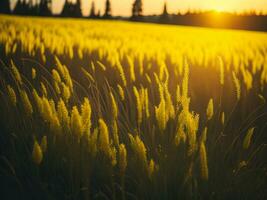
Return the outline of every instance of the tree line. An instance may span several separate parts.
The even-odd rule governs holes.
[[[17,1],[13,10],[11,10],[10,5],[10,0],[0,0],[0,13],[11,14],[21,15],[40,16],[53,16],[52,9],[52,0],[17,0]],[[91,7],[90,11],[89,16],[83,16],[82,9],[81,0],[76,0],[76,2],[69,0],[65,0],[62,10],[59,16],[66,17],[76,17],[105,18],[112,18],[111,5],[110,0],[106,0],[105,5],[104,13],[102,16],[100,10],[96,10],[94,1],[92,1]],[[143,15],[143,5],[142,0],[134,0],[132,6],[132,14],[131,19],[141,19]]]
[[[143,15],[143,0],[132,0],[132,13],[129,20],[153,23],[174,24],[179,25],[202,26],[207,27],[221,28],[242,29],[250,30],[267,31],[267,15],[263,14],[259,14],[254,11],[247,13],[238,14],[225,12],[215,13],[215,11],[204,11],[200,12],[196,11],[188,11],[183,14],[179,13],[175,14],[169,14],[168,11],[166,1],[163,7],[161,15],[155,15],[147,16]],[[96,9],[95,4],[95,0],[92,1],[91,8],[88,16],[83,16],[81,0],[77,0],[74,2],[70,0],[66,0],[59,15],[54,15],[52,12],[52,0],[17,0],[14,8],[10,9],[10,0],[0,0],[0,13],[21,15],[40,16],[74,17],[79,18],[84,17],[94,19],[116,19],[112,15],[111,0],[106,0],[103,15],[101,11]]]

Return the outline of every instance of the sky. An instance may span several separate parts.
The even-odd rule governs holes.
[[[171,13],[176,13],[179,11],[183,12],[189,9],[194,10],[212,10],[225,11],[235,11],[239,12],[251,10],[263,11],[263,12],[267,13],[267,0],[143,0],[143,9],[145,15],[156,14],[160,14],[162,11],[164,2],[166,1],[168,6],[168,11]],[[134,0],[110,0],[112,8],[112,14],[116,16],[120,15],[121,16],[131,16],[131,7]],[[53,13],[60,13],[65,0],[53,0]],[[88,15],[91,6],[92,0],[82,0],[82,10],[84,15]],[[101,11],[102,14],[104,11],[105,0],[95,0],[96,9]],[[17,0],[11,0],[12,8]]]

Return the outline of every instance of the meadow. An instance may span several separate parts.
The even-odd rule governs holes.
[[[15,17],[0,15],[0,188],[0,199],[179,199],[267,199],[267,108],[266,104],[267,92],[267,33],[161,25],[118,21],[44,18],[32,17]]]

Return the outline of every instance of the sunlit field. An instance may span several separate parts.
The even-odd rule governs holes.
[[[1,191],[0,198],[15,199],[137,199],[267,199],[267,108],[266,104],[267,92],[267,33],[148,24],[114,21],[10,17],[2,15],[0,19],[0,180]]]

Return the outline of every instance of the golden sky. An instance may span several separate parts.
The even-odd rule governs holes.
[[[166,1],[168,5],[169,12],[173,13],[177,13],[178,10],[184,11],[190,9],[195,9],[208,10],[213,9],[221,11],[223,10],[230,11],[238,11],[238,12],[250,10],[254,10],[267,12],[267,0],[143,0],[144,14],[157,14],[161,13],[164,1]],[[112,14],[115,15],[130,16],[131,12],[131,7],[133,0],[111,0],[112,10]],[[53,13],[59,13],[65,0],[53,0]],[[92,0],[82,0],[82,5],[83,12],[86,16],[89,12]],[[96,8],[101,10],[101,14],[104,10],[104,5],[106,0],[95,0]],[[13,5],[16,0],[11,0]]]

